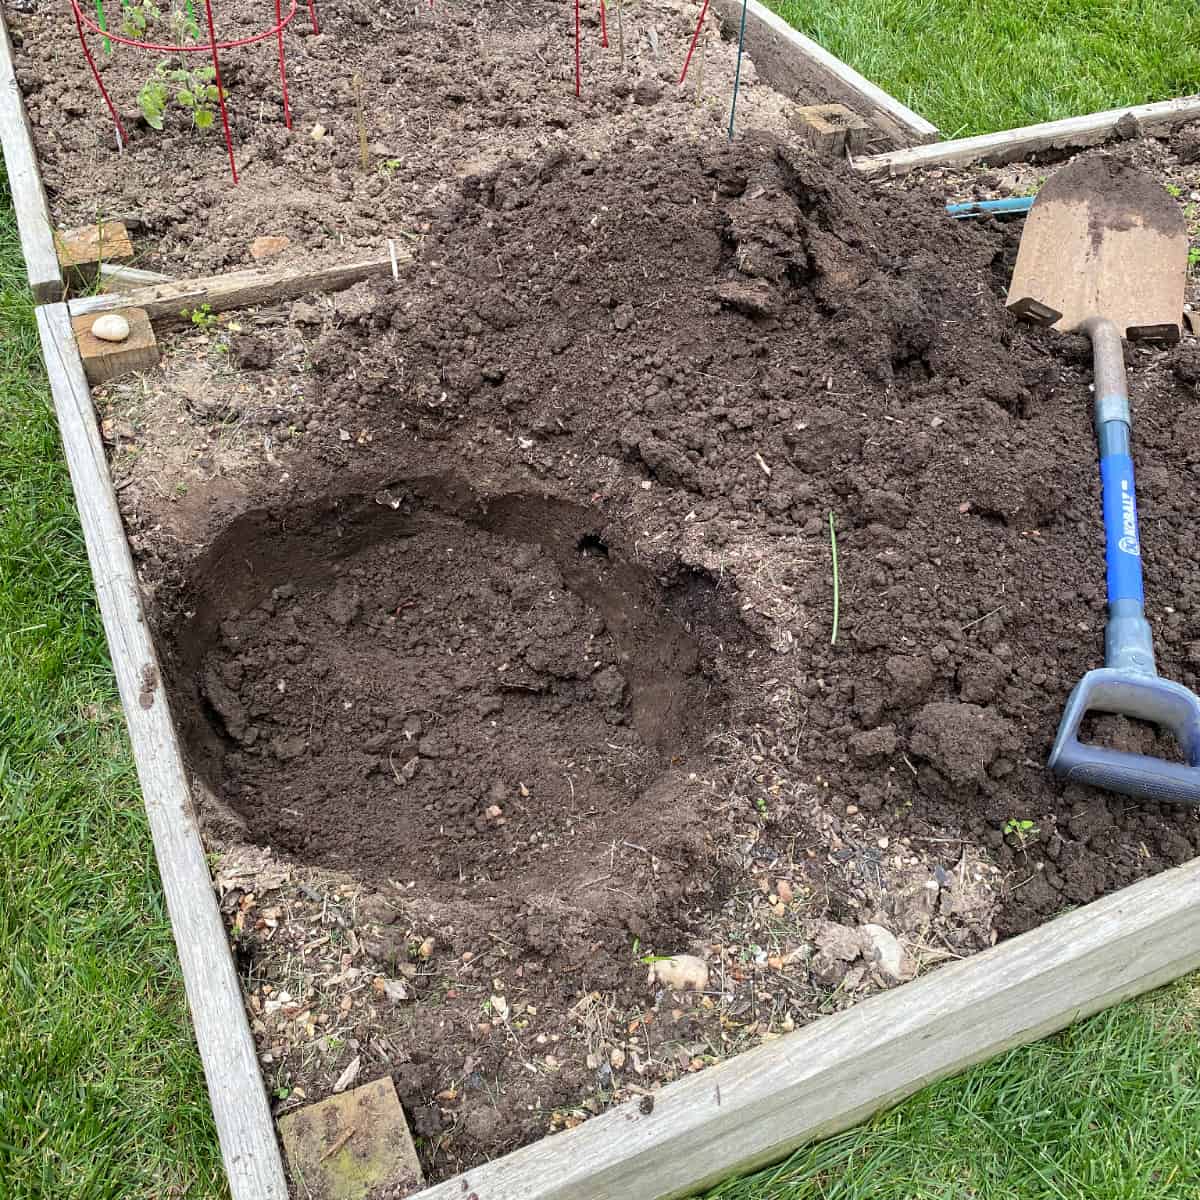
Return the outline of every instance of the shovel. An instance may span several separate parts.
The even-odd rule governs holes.
[[[1099,449],[1106,550],[1108,617],[1105,635],[1105,667],[1085,673],[1068,698],[1049,760],[1050,769],[1063,778],[1148,800],[1200,805],[1200,698],[1183,686],[1157,677],[1150,624],[1146,619],[1130,438],[1131,417],[1121,337],[1169,342],[1180,339],[1188,248],[1185,221],[1174,201],[1153,178],[1111,158],[1093,157],[1060,169],[1041,190],[1025,224],[1008,299],[1009,311],[1062,331],[1087,333],[1092,343],[1094,362],[1094,418]],[[1113,713],[1154,723],[1175,736],[1185,763],[1080,742],[1080,726],[1088,711]]]

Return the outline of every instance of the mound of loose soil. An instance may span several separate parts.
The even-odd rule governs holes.
[[[222,479],[218,419],[186,504],[173,508],[134,486],[121,492],[167,646],[174,701],[198,772],[251,835],[313,865],[352,871],[378,889],[363,919],[365,945],[424,1000],[387,1038],[361,1033],[375,1068],[396,1071],[419,1126],[445,1152],[438,1173],[555,1128],[585,1092],[589,1111],[612,1095],[633,1044],[646,1061],[696,1065],[725,1036],[710,1005],[661,994],[648,1010],[629,946],[701,950],[722,965],[721,1002],[757,971],[770,917],[742,923],[740,961],[727,953],[743,880],[784,874],[803,918],[773,891],[769,908],[809,949],[771,960],[770,1012],[810,1011],[876,977],[847,926],[875,919],[916,944],[939,937],[962,954],[1196,853],[1196,814],[1061,786],[1043,767],[1067,691],[1103,655],[1104,565],[1086,342],[1017,325],[1002,306],[1018,229],[947,221],[936,193],[878,193],[768,137],[727,146],[654,145],[597,159],[564,149],[469,175],[406,278],[261,318],[254,334],[284,374],[261,376],[272,398],[266,466]],[[1200,657],[1193,492],[1200,465],[1192,346],[1129,351],[1148,591],[1161,673],[1195,688]],[[1002,870],[1002,888],[971,912],[964,867],[981,846]],[[1106,718],[1095,737],[1167,755],[1151,729]],[[832,645],[831,513],[840,557],[839,631]],[[600,994],[614,997],[615,1030],[593,1019]],[[304,362],[269,351],[306,339]]]

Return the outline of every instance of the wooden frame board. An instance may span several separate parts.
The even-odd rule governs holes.
[[[747,0],[745,48],[761,77],[786,96],[793,98],[801,91],[816,88],[860,113],[898,145],[906,146],[934,141],[940,136],[937,127],[890,95],[812,40],[796,30],[758,0]],[[727,28],[738,29],[742,13],[742,0],[713,0],[713,5]]]
[[[287,1200],[288,1192],[262,1076],[191,801],[180,749],[95,415],[67,306],[57,303],[37,308],[36,318],[57,418],[83,529],[90,565],[131,741],[226,1170],[234,1200]]]
[[[210,311],[215,312],[293,298],[310,293],[342,290],[362,280],[389,275],[394,270],[391,255],[314,269],[301,266],[253,267],[221,275],[155,283],[125,291],[104,293],[71,300],[67,305],[72,316],[96,315],[125,308],[143,308],[152,319],[186,322],[191,311],[207,306]],[[411,263],[411,255],[397,251],[396,267],[403,270]]]
[[[931,144],[860,158],[854,162],[854,168],[868,179],[896,176],[932,166],[962,166],[974,163],[997,165],[1021,160],[1038,151],[1083,148],[1103,142],[1117,135],[1117,126],[1124,119],[1131,118],[1142,133],[1200,119],[1200,94],[1155,103],[1106,111],[989,134]]]
[[[0,6],[0,138],[18,225],[18,230],[30,286],[36,302],[60,301],[63,297],[64,289],[50,216],[23,101],[16,78],[9,33],[2,6]]]

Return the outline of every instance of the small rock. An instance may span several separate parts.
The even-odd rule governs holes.
[[[98,339],[115,343],[124,342],[130,335],[130,326],[128,320],[122,315],[115,313],[109,313],[97,317],[91,327],[91,334]]]
[[[434,938],[430,937],[424,940],[421,944],[418,951],[421,958],[426,959],[431,958],[434,952],[436,943]]]
[[[250,254],[253,259],[259,260],[280,254],[291,245],[291,239],[285,235],[264,235],[254,239],[250,247]]]
[[[610,1052],[609,1061],[610,1065],[613,1070],[621,1070],[624,1066],[626,1057],[624,1051],[615,1046]]]
[[[777,881],[776,892],[781,902],[785,904],[791,903],[794,897],[793,888],[787,880],[781,879]]]
[[[394,1003],[398,1003],[408,999],[409,995],[407,988],[402,981],[396,980],[385,980],[383,990],[386,997]]]
[[[849,963],[859,956],[862,950],[862,939],[858,930],[838,923],[823,920],[818,922],[813,940],[819,952],[833,959]]]
[[[899,942],[892,933],[882,926],[874,924],[866,924],[861,927],[861,931],[867,943],[865,957],[873,963],[877,971],[891,982],[899,982],[911,977],[912,973],[911,963]]]
[[[310,131],[310,136],[313,141],[320,141],[326,136],[327,131],[324,125],[317,122]]]
[[[634,309],[631,304],[626,303],[619,306],[615,311],[613,315],[613,323],[615,328],[619,331],[625,331],[633,324],[634,318]]]
[[[682,991],[691,988],[702,993],[708,985],[709,969],[704,959],[691,955],[681,954],[650,963],[648,982],[652,988],[656,983],[676,991]]]
[[[333,1093],[340,1093],[346,1090],[357,1078],[361,1064],[361,1056],[356,1056],[346,1067],[335,1082],[332,1089]]]

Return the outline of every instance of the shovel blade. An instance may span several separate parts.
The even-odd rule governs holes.
[[[1067,332],[1076,330],[1090,317],[1109,318],[1126,337],[1171,342],[1179,340],[1184,303],[1188,250],[1187,226],[1178,204],[1151,175],[1106,156],[1079,159],[1055,173],[1041,189],[1026,221],[1006,305],[1016,314]]]

